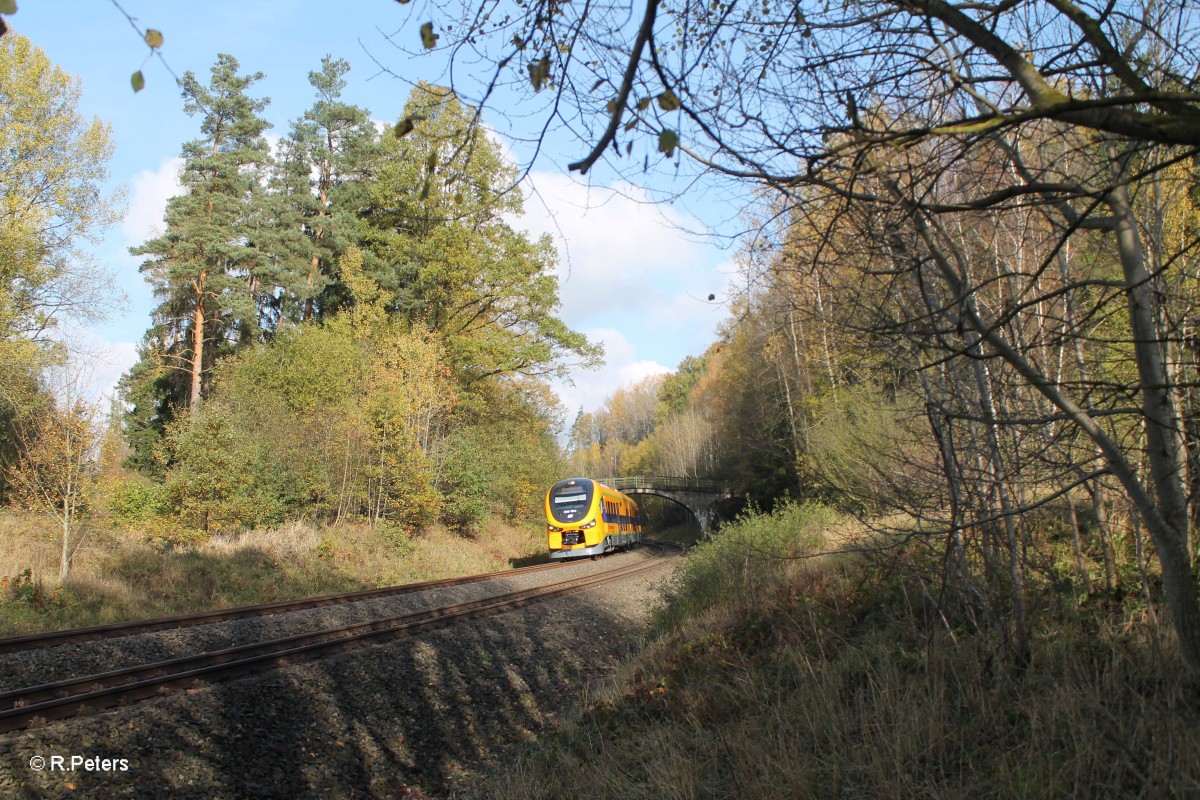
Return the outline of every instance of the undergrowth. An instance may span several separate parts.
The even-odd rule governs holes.
[[[654,624],[659,631],[670,630],[713,608],[734,609],[755,603],[763,591],[772,588],[787,565],[818,549],[824,540],[823,533],[837,522],[836,514],[826,507],[815,504],[787,504],[770,514],[749,514],[693,548],[683,566],[678,569],[665,594],[665,602],[656,610]]]
[[[655,616],[652,644],[569,724],[525,747],[508,766],[482,780],[479,794],[496,798],[552,798],[582,796],[668,800],[701,798],[1011,798],[1200,796],[1200,686],[1181,669],[1169,634],[1145,609],[1120,612],[1065,603],[1040,617],[1029,664],[1018,670],[999,656],[993,639],[929,615],[918,579],[903,568],[901,550],[888,563],[843,555],[802,558],[827,546],[816,529],[837,519],[817,507],[794,507],[745,519],[694,549]]]
[[[324,528],[298,523],[182,544],[167,544],[158,536],[139,537],[122,531],[91,530],[75,558],[68,582],[57,582],[59,552],[53,529],[34,515],[0,514],[0,636],[82,626],[386,586],[502,569],[515,562],[527,563],[546,552],[542,531],[515,527],[493,520],[486,521],[477,537],[467,537],[435,527],[418,533],[387,526],[348,525]]]

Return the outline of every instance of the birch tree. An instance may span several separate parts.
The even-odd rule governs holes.
[[[5,472],[16,504],[54,519],[58,528],[59,550],[59,580],[64,582],[68,579],[74,557],[83,540],[80,520],[86,505],[87,490],[98,469],[100,443],[103,436],[99,405],[84,398],[80,393],[78,376],[72,376],[62,381],[53,403],[24,418],[18,426],[18,459]]]
[[[79,112],[80,84],[22,36],[11,33],[0,39],[0,465],[13,463],[18,457],[23,433],[19,420],[46,399],[40,385],[42,371],[62,357],[56,336],[63,321],[92,322],[104,316],[116,295],[110,276],[85,249],[118,218],[122,196],[107,189],[108,163],[113,151],[110,126],[97,118],[87,119]],[[4,481],[0,478],[0,499],[5,494]]]

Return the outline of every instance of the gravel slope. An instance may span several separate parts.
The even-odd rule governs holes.
[[[581,696],[589,680],[608,674],[636,648],[649,601],[671,567],[487,619],[478,620],[396,642],[162,698],[99,715],[0,736],[0,797],[274,797],[283,798],[448,797],[467,768],[502,756],[505,747],[548,727]],[[511,591],[647,557],[645,550],[528,576],[295,613],[6,656],[0,662],[0,684],[8,688],[261,638],[425,608],[495,593],[494,582]],[[106,759],[116,761],[56,770],[31,768],[30,759],[56,757]]]

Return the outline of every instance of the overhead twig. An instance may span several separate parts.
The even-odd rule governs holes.
[[[607,128],[590,153],[584,159],[567,165],[570,171],[578,171],[585,175],[600,157],[604,151],[614,140],[624,112],[642,54],[653,33],[653,27],[657,12],[658,0],[647,0],[645,13],[631,52],[629,58]]]

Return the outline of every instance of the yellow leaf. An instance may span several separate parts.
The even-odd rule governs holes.
[[[679,109],[682,106],[679,100],[672,90],[668,89],[661,94],[657,98],[660,108],[665,111],[671,111]]]
[[[144,88],[145,82],[143,74],[140,70],[134,73],[131,77],[131,85],[135,94]]]
[[[439,35],[433,32],[433,22],[427,22],[422,25],[420,29],[420,35],[423,46],[427,49],[435,48]]]
[[[528,64],[528,71],[530,76],[530,80],[535,92],[539,92],[548,81],[550,73],[550,62],[548,56],[544,56],[540,61]]]
[[[5,14],[15,14],[18,10],[15,0],[0,0],[0,13]]]
[[[144,39],[147,45],[152,48],[155,49],[161,48],[164,42],[163,34],[159,31],[154,29],[148,29],[144,35]]]

